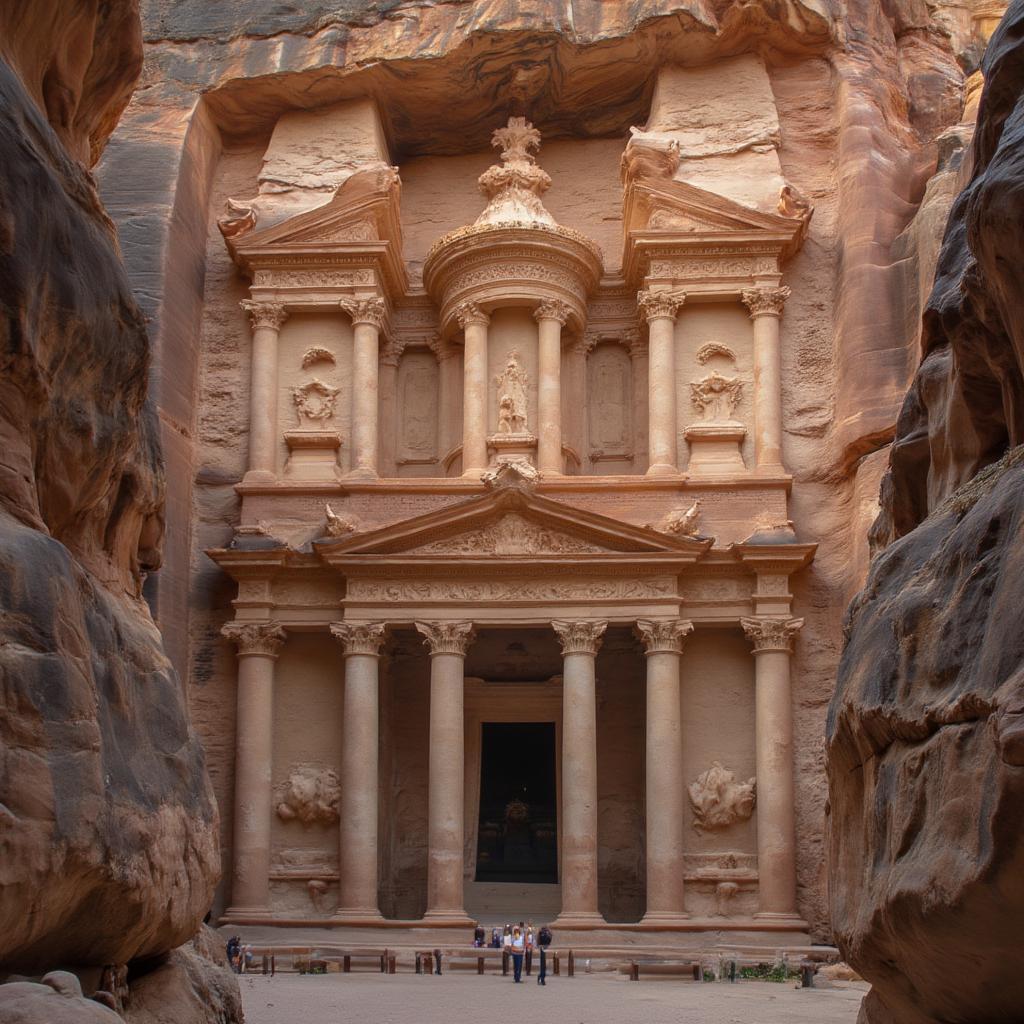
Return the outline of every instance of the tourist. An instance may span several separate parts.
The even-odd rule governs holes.
[[[517,983],[521,982],[523,962],[526,949],[526,941],[524,932],[518,925],[512,930],[510,949],[513,962],[514,976],[514,982]]]
[[[540,953],[540,961],[538,979],[538,984],[543,986],[546,985],[546,952],[548,947],[551,943],[553,937],[550,929],[546,924],[539,929],[537,937],[537,941]]]
[[[241,960],[240,955],[241,945],[240,938],[236,935],[229,937],[226,946],[226,953],[229,965],[232,971],[236,973],[241,973]]]

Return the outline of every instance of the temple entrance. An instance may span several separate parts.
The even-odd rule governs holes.
[[[482,727],[481,771],[476,881],[483,882],[557,883],[557,823],[556,732],[554,722],[483,722]]]

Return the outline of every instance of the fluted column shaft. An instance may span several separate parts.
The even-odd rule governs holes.
[[[278,343],[280,330],[287,318],[286,308],[282,304],[245,300],[240,304],[249,313],[252,327],[252,341],[250,371],[249,460],[248,472],[266,480],[276,477],[278,433],[277,418]]]
[[[224,626],[221,634],[237,645],[238,667],[233,845],[232,903],[228,913],[234,918],[265,918],[270,912],[269,884],[271,839],[273,719],[273,699],[275,662],[287,634],[279,624],[271,622],[230,622]]]
[[[345,298],[339,304],[351,315],[353,324],[352,415],[351,431],[352,449],[350,475],[373,478],[378,475],[379,367],[379,337],[386,310],[384,300],[380,298],[357,299]]]
[[[339,852],[339,917],[364,919],[380,917],[378,893],[379,719],[379,658],[386,631],[383,623],[354,624],[331,623],[331,633],[343,644],[345,664],[344,700],[342,744]]]
[[[603,921],[598,909],[598,801],[597,780],[596,655],[607,623],[603,621],[554,621],[553,626],[562,645],[563,657],[562,786],[562,860],[561,883],[562,909],[557,923],[562,927]]]
[[[538,469],[545,475],[559,475],[563,472],[561,401],[561,331],[571,313],[567,304],[554,300],[541,303],[534,314],[538,327]]]
[[[464,820],[464,665],[466,651],[473,638],[472,624],[468,622],[442,623],[415,623],[423,637],[430,651],[431,663],[429,743],[428,814],[427,919],[468,921],[464,908],[463,884],[465,827]]]
[[[782,471],[783,467],[781,455],[782,441],[782,402],[780,321],[785,301],[790,295],[789,287],[749,289],[743,292],[742,299],[749,310],[753,325],[754,387],[754,420],[755,464],[758,469]]]
[[[804,622],[800,619],[745,618],[740,621],[748,638],[752,643],[755,659],[755,706],[756,726],[757,832],[760,916],[771,918],[796,918],[796,853],[793,724],[790,666],[792,640]]]
[[[488,466],[487,444],[488,404],[488,334],[489,316],[472,303],[464,303],[455,313],[464,332],[463,454],[462,458],[463,476],[479,476]]]
[[[638,294],[638,307],[649,324],[648,351],[648,435],[649,465],[646,475],[659,476],[678,474],[677,436],[677,413],[675,367],[675,319],[684,297],[666,293],[646,291]]]
[[[682,745],[680,660],[684,639],[693,629],[692,622],[681,620],[640,620],[636,626],[645,647],[647,676],[646,722],[646,852],[647,908],[643,921],[649,923],[666,923],[685,917],[683,822],[684,802],[683,749]]]

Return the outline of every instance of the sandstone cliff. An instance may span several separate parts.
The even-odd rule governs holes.
[[[200,744],[189,726],[184,695],[141,594],[146,573],[159,567],[164,493],[156,418],[146,399],[150,349],[145,323],[125,275],[112,223],[100,203],[90,172],[132,91],[143,61],[139,18],[135,1],[41,2],[0,6],[0,644],[0,976],[12,970],[40,973],[60,965],[87,970],[161,955],[192,937],[207,909],[218,873],[217,814]]]
[[[1024,635],[1019,620],[1024,587],[1024,160],[1024,1],[1016,0],[992,40],[982,65],[986,82],[973,145],[971,178],[953,205],[923,323],[923,357],[900,416],[873,535],[884,548],[847,617],[848,640],[828,721],[831,816],[831,908],[833,928],[847,958],[875,986],[861,1017],[865,1022],[1017,1021],[1024,996],[1018,924],[1024,907],[1024,840],[1019,826],[1024,805]]]

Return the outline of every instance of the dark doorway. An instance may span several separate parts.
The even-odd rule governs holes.
[[[557,797],[554,723],[484,723],[482,738],[480,804],[476,881],[557,883]]]

